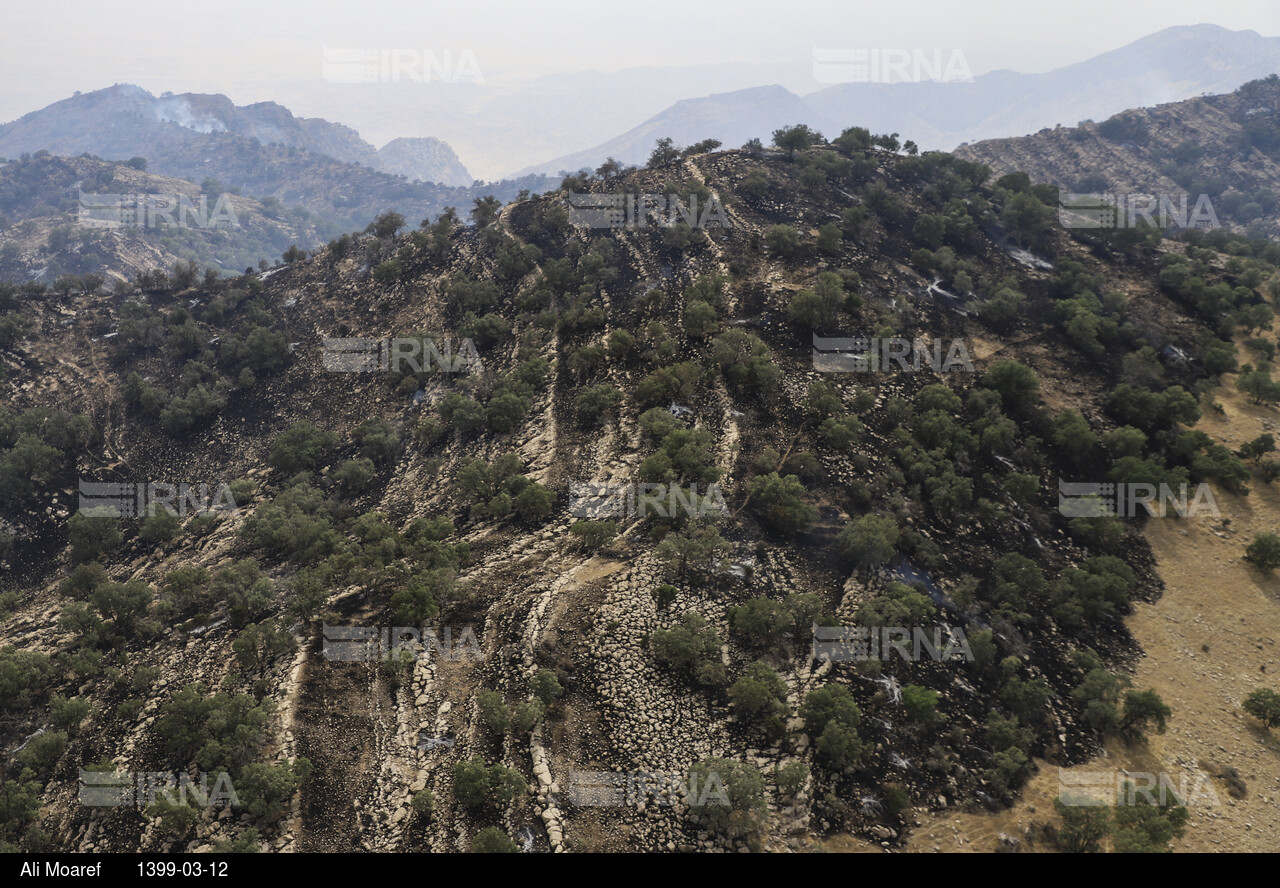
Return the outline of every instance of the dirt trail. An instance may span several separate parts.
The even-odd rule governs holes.
[[[1154,688],[1174,712],[1165,735],[1152,735],[1146,748],[1113,743],[1104,756],[1070,770],[1076,772],[1117,769],[1168,774],[1175,788],[1184,784],[1197,795],[1205,769],[1235,768],[1248,787],[1245,799],[1234,799],[1221,779],[1208,782],[1220,804],[1193,804],[1187,834],[1173,845],[1175,851],[1272,851],[1280,845],[1280,733],[1266,731],[1240,709],[1240,702],[1255,688],[1280,689],[1280,577],[1263,575],[1242,560],[1245,545],[1257,531],[1280,529],[1280,488],[1254,477],[1248,497],[1212,490],[1222,518],[1152,519],[1144,529],[1167,589],[1157,604],[1139,604],[1127,623],[1145,652],[1132,679],[1136,688]],[[1018,838],[1028,823],[1053,819],[1052,802],[1058,793],[1058,767],[1039,762],[1040,768],[1013,809],[995,814],[932,814],[923,818],[906,846],[913,851],[991,851],[1002,832]],[[1233,450],[1280,422],[1280,412],[1255,405],[1235,390],[1235,376],[1227,376],[1214,396],[1226,411],[1222,415],[1208,409],[1197,428]]]

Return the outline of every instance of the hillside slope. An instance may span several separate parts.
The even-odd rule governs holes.
[[[5,824],[5,842],[96,850],[198,850],[233,841],[285,850],[463,850],[489,826],[539,850],[803,849],[834,833],[897,847],[926,813],[1007,805],[1040,763],[1072,766],[1155,728],[1149,711],[1092,689],[1128,677],[1149,688],[1125,615],[1160,596],[1159,565],[1135,522],[1061,515],[1058,480],[1239,480],[1249,469],[1228,451],[1183,430],[1202,416],[1195,394],[1254,316],[1280,255],[1249,242],[1072,239],[1034,189],[987,185],[989,170],[939,154],[909,159],[844,143],[782,158],[723,151],[580,186],[597,193],[676,194],[724,209],[722,227],[576,228],[562,193],[516,202],[478,228],[441,220],[405,236],[345,238],[304,262],[195,288],[163,281],[103,298],[28,290],[4,293],[5,412],[0,414],[0,492],[8,497],[1,654],[7,792],[40,801]],[[77,805],[79,768],[229,772],[244,794],[236,816]],[[75,515],[80,481],[227,484],[237,510],[142,521]],[[959,342],[972,370],[823,373],[813,337],[915,337],[946,354]],[[813,624],[962,631],[971,653],[831,662],[813,659]],[[470,340],[483,364],[382,373],[333,372],[333,337],[424,337]],[[399,665],[333,661],[330,626],[416,626],[474,641],[466,656],[421,655]],[[671,512],[616,516],[613,527],[583,519],[582,484],[668,484]],[[600,806],[580,793],[603,772],[642,774],[638,795]],[[727,809],[655,779],[655,773],[725,786]],[[90,706],[76,719],[66,699]]]
[[[984,141],[958,148],[955,155],[989,165],[999,175],[1017,170],[1027,172],[1035,181],[1056,184],[1068,191],[1175,195],[1189,192],[1194,200],[1206,193],[1220,222],[1261,237],[1280,234],[1280,79],[1274,74],[1265,79],[1251,82],[1228,94],[1130,110],[1101,122],[1047,130],[1025,137]]]

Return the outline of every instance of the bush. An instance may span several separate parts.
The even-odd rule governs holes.
[[[282,818],[290,810],[290,801],[310,772],[312,767],[308,759],[300,757],[293,761],[276,764],[252,763],[244,766],[235,782],[236,790],[242,805],[253,819],[274,822]]]
[[[914,685],[910,685],[902,689],[902,703],[909,716],[915,721],[921,724],[930,724],[935,718],[939,695],[937,691]]]
[[[182,525],[176,513],[164,507],[160,507],[141,521],[139,532],[140,541],[149,545],[154,545],[171,540],[178,535],[181,530]]]
[[[837,542],[843,556],[853,561],[859,569],[876,568],[886,563],[894,556],[899,538],[899,528],[892,517],[867,514],[853,522],[840,533]]]
[[[1250,693],[1243,703],[1243,707],[1246,712],[1258,719],[1269,729],[1280,725],[1280,695],[1268,689],[1259,689]]]
[[[760,661],[749,666],[745,674],[732,685],[729,691],[730,700],[736,716],[743,720],[758,720],[770,716],[780,717],[786,714],[785,700],[787,687],[784,681],[768,666]]]
[[[324,558],[341,548],[343,541],[331,525],[321,493],[306,483],[295,483],[280,493],[271,501],[259,505],[244,523],[240,532],[253,546],[272,550],[295,558],[305,563]]]
[[[801,761],[792,761],[780,766],[776,773],[776,782],[781,791],[794,798],[802,791],[810,776],[810,770],[808,765]]]
[[[498,735],[504,734],[510,724],[510,713],[502,698],[501,694],[495,691],[484,691],[479,694],[477,699],[480,721],[491,734]]]
[[[656,662],[661,666],[692,673],[695,680],[702,685],[722,685],[726,679],[721,657],[722,640],[715,630],[707,626],[705,619],[692,611],[683,615],[679,625],[670,630],[655,630],[650,637],[650,646]]]
[[[561,685],[555,673],[548,669],[542,668],[530,680],[530,692],[545,706],[551,706],[553,702],[564,694],[564,689]]]
[[[237,661],[242,668],[259,672],[276,657],[292,653],[296,648],[296,641],[289,632],[281,630],[273,619],[268,619],[260,623],[250,625],[240,632],[232,646]]]
[[[1254,536],[1253,540],[1246,546],[1245,560],[1249,561],[1261,570],[1269,572],[1280,566],[1280,536],[1270,532],[1260,532]]]
[[[104,508],[92,508],[72,514],[68,522],[68,530],[71,547],[70,556],[73,563],[88,561],[117,548],[123,539],[118,527],[118,519],[111,514],[112,510]]]
[[[25,651],[10,647],[0,647],[0,708],[11,712],[25,710],[41,695],[53,680],[54,670],[47,655],[32,651]]]
[[[796,252],[800,244],[800,233],[793,227],[786,225],[776,225],[771,227],[766,231],[765,240],[768,250],[774,255],[784,259],[792,257]]]
[[[1031,368],[1011,360],[999,360],[992,364],[980,380],[982,385],[999,393],[1003,404],[1010,408],[1029,406],[1029,402],[1035,397],[1039,389],[1039,382]]]
[[[411,806],[415,813],[424,818],[428,818],[434,813],[436,806],[436,800],[433,792],[429,789],[424,789],[413,794],[411,802]]]
[[[806,492],[798,477],[794,475],[780,476],[776,471],[767,475],[758,476],[753,480],[750,490],[750,497],[755,509],[764,521],[774,529],[785,534],[794,534],[810,525],[817,517],[817,511],[802,500]]]
[[[482,829],[472,838],[470,845],[470,853],[519,853],[520,848],[504,831],[497,827],[490,826]]]
[[[289,477],[301,471],[318,469],[323,461],[338,444],[337,434],[319,429],[306,420],[300,420],[276,438],[271,447],[268,462]]]
[[[614,386],[608,385],[599,385],[583,390],[575,399],[575,407],[581,419],[588,424],[597,424],[603,415],[615,409],[623,400],[622,392]]]
[[[577,537],[588,550],[594,551],[609,543],[616,537],[618,530],[616,521],[579,521],[570,527],[570,533]]]
[[[474,811],[508,802],[528,790],[522,774],[497,763],[487,766],[482,758],[474,757],[468,761],[456,763],[453,768],[454,795],[463,806]]]
[[[68,735],[63,732],[46,732],[30,740],[22,751],[16,755],[19,763],[35,772],[37,776],[43,776],[53,769],[66,750],[68,743]]]
[[[232,625],[240,627],[264,614],[270,606],[274,598],[273,583],[263,575],[256,561],[247,557],[218,570],[212,576],[211,593],[215,600],[225,601]]]
[[[860,627],[911,627],[923,624],[934,616],[936,609],[930,598],[911,587],[897,582],[888,582],[880,595],[861,605],[856,613],[856,621]]]
[[[268,698],[258,703],[250,695],[219,693],[207,697],[205,685],[197,682],[174,694],[162,707],[154,727],[166,753],[176,761],[187,763],[195,762],[204,770],[212,772],[226,770],[234,774],[256,758],[268,739],[268,723],[275,706]]]
[[[727,837],[735,837],[758,830],[767,815],[764,778],[757,765],[721,758],[707,758],[690,767],[690,814],[704,821],[714,829]]]
[[[90,603],[102,618],[111,621],[114,632],[127,637],[132,634],[155,596],[151,587],[141,580],[131,580],[125,583],[106,582],[97,587],[90,598]]]

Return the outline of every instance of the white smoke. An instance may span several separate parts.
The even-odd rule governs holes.
[[[207,114],[199,115],[194,113],[188,99],[176,98],[163,98],[157,101],[154,111],[157,120],[164,122],[172,122],[199,133],[205,134],[227,131],[226,125],[216,117]]]

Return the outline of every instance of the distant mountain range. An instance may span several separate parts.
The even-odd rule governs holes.
[[[153,162],[176,151],[200,151],[213,135],[230,135],[268,145],[295,149],[425,182],[464,187],[474,181],[448,145],[436,139],[398,139],[386,146],[388,160],[352,128],[318,118],[297,118],[286,107],[270,101],[237,107],[227,96],[215,94],[167,94],[157,97],[135,85],[122,84],[68,98],[0,127],[0,155],[12,156],[43,149],[57,155],[72,156],[85,152],[111,158],[142,156]]]
[[[1231,91],[1243,83],[1280,71],[1280,38],[1263,37],[1253,31],[1233,31],[1210,25],[1172,27],[1092,59],[1039,75],[1000,71],[981,75],[968,82],[840,83],[801,96],[781,86],[766,86],[682,100],[619,135],[590,147],[525,167],[517,175],[556,172],[596,166],[610,156],[623,163],[643,163],[658,136],[669,136],[682,145],[713,137],[733,148],[756,136],[767,142],[774,128],[803,122],[831,136],[854,124],[879,132],[896,132],[925,149],[950,150],[965,142],[1032,133],[1043,128],[1108,117],[1123,110]]]
[[[144,157],[149,171],[199,184],[207,190],[238,189],[241,193],[314,215],[316,232],[323,240],[365,226],[384,210],[395,208],[414,224],[453,205],[465,214],[476,198],[490,194],[506,202],[525,189],[539,193],[559,183],[535,176],[488,185],[475,185],[447,144],[434,139],[397,139],[378,152],[350,128],[324,120],[295,117],[288,109],[270,102],[239,108],[222,95],[153,95],[133,85],[118,85],[61,101],[0,127],[0,157],[19,157],[45,150],[62,157],[90,156],[115,161]],[[433,177],[466,184],[443,185],[427,180]]]

